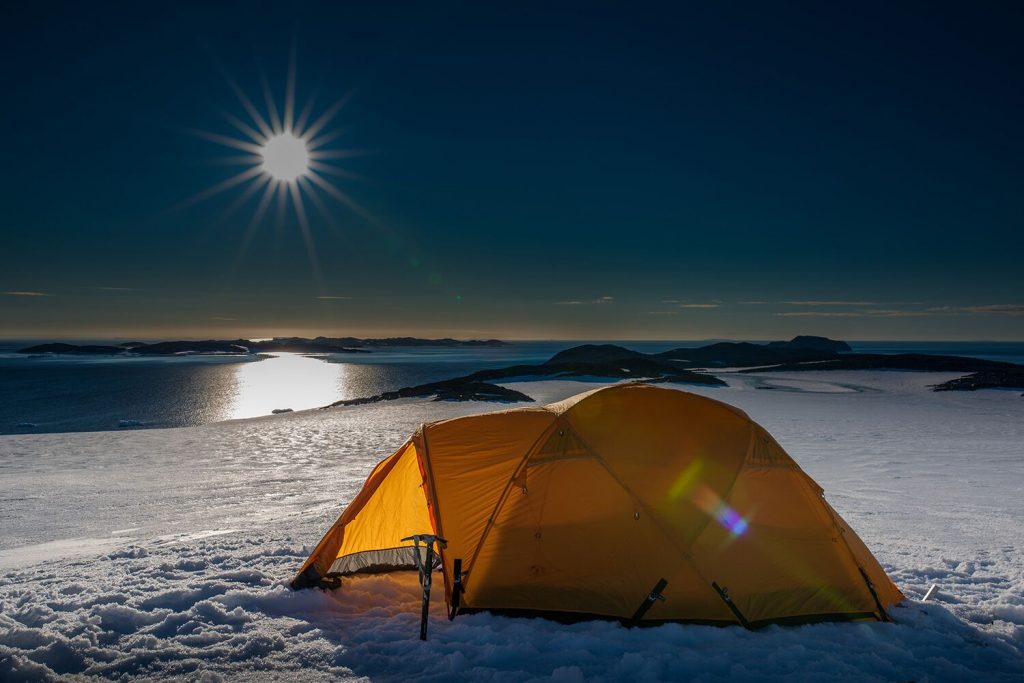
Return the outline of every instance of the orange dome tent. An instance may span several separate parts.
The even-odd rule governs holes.
[[[609,617],[647,622],[673,620],[709,623],[740,623],[751,628],[767,623],[888,618],[884,609],[904,598],[862,541],[825,500],[821,489],[766,431],[733,406],[686,392],[640,384],[603,387],[548,406],[500,411],[425,424],[401,448],[374,468],[363,488],[316,547],[291,584],[296,588],[337,584],[337,577],[363,572],[408,570],[424,559],[422,546],[413,547],[412,534],[436,534],[448,542],[439,552],[447,602],[454,612],[484,609],[511,613]],[[456,583],[456,559],[462,570]]]

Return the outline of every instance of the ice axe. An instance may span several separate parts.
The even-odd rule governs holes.
[[[419,581],[423,589],[420,634],[420,639],[426,641],[427,634],[430,594],[434,561],[434,546],[435,542],[440,548],[447,548],[447,541],[439,536],[428,534],[419,534],[404,538],[401,542],[413,541],[414,555],[414,560],[419,573]],[[421,556],[420,549],[421,541],[425,547],[425,558]]]

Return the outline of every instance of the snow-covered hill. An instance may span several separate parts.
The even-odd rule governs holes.
[[[899,681],[1024,680],[1024,399],[1014,392],[930,393],[925,386],[952,376],[893,372],[805,373],[729,376],[730,388],[694,390],[736,404],[768,429],[826,491],[828,499],[858,532],[910,599],[892,613],[898,623],[826,624],[748,632],[741,629],[675,625],[629,630],[609,621],[570,625],[480,614],[444,621],[442,602],[435,600],[430,642],[418,641],[419,589],[412,575],[352,579],[337,593],[289,591],[284,584],[362,483],[371,466],[404,441],[420,422],[493,409],[493,405],[403,401],[175,429],[0,437],[0,680],[68,679],[325,680],[368,677],[374,680],[745,680],[834,679]],[[594,387],[581,382],[537,382],[511,385],[545,403]],[[929,603],[918,602],[932,582],[940,587]]]

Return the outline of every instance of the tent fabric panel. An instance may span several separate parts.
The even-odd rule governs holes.
[[[332,566],[345,567],[349,564],[357,570],[366,570],[355,557],[350,564],[337,562],[347,557],[374,551],[391,551],[405,547],[411,548],[413,542],[401,540],[414,534],[432,533],[433,529],[428,516],[415,444],[409,443],[401,453],[388,475],[380,480],[375,490],[366,499],[358,513],[345,524],[343,539]],[[397,567],[407,567],[412,557],[410,552],[393,554],[396,559],[406,558]],[[382,560],[387,556],[377,556]]]
[[[870,613],[875,607],[863,581],[857,574],[843,546],[824,533],[813,539],[809,533],[801,533],[795,539],[788,531],[751,526],[744,535],[738,536],[715,524],[702,535],[693,550],[703,574],[728,591],[731,599],[748,621],[766,621],[810,614]]]
[[[362,508],[365,502],[373,493],[412,443],[407,441],[395,452],[375,465],[360,491],[351,501],[334,524],[324,535],[300,569],[292,583],[293,586],[300,587],[313,584],[328,573],[331,566],[336,559],[343,540],[345,526]]]
[[[436,514],[449,546],[443,552],[444,558],[462,558],[465,572],[471,571],[472,559],[481,540],[485,537],[489,522],[506,490],[511,488],[514,474],[538,441],[554,423],[556,417],[547,411],[534,409],[478,415],[425,425],[423,437],[426,447],[423,459],[434,485],[432,496],[438,503]],[[446,587],[452,584],[452,562],[444,565]]]
[[[707,516],[698,509],[700,501],[693,499],[694,494],[709,490],[719,497],[730,488],[748,455],[752,432],[751,424],[744,414],[718,402],[676,390],[640,385],[628,385],[594,393],[574,405],[563,414],[563,419],[591,450],[600,456],[617,478],[653,511],[684,545],[690,544],[706,523]]]
[[[370,551],[386,550],[411,545],[399,539],[410,534],[430,532],[430,527],[426,512],[426,503],[420,485],[415,445],[410,441],[376,465],[359,492],[324,536],[299,571],[292,583],[296,588],[314,584],[332,572],[347,573],[349,565],[344,562],[335,567],[339,557]],[[358,560],[353,560],[350,567],[352,571],[367,571]],[[388,566],[386,556],[380,556],[377,563],[382,569]]]
[[[577,458],[528,464],[525,489],[514,489],[502,507],[467,578],[464,602],[468,607],[508,608],[590,614],[627,618],[633,614],[659,578],[682,562],[676,549],[646,514],[639,514],[635,502],[596,459]]]
[[[858,535],[832,507],[828,502],[822,499],[822,504],[835,521],[843,535],[843,539],[848,547],[856,563],[867,575],[882,606],[887,608],[904,600],[905,596],[890,578],[877,560]]]
[[[785,531],[798,537],[801,533],[830,537],[835,536],[833,520],[822,504],[824,499],[810,484],[805,474],[796,468],[762,467],[747,466],[741,471],[732,487],[722,498],[722,503],[744,520],[739,525],[741,532],[744,527]]]
[[[771,464],[745,465],[729,490],[707,501],[712,519],[694,544],[693,551],[702,572],[721,586],[730,590],[731,599],[749,621],[759,621],[811,614],[832,614],[871,611],[875,606],[830,517],[823,508],[819,490],[783,452],[770,455]],[[753,462],[767,462],[766,458],[756,457]]]
[[[858,568],[858,561],[851,553],[817,485],[799,467],[745,466],[723,505],[715,522],[708,526],[693,548],[702,571],[721,585],[730,589],[731,598],[749,621],[761,622],[815,614],[849,614],[877,612],[877,606]]]

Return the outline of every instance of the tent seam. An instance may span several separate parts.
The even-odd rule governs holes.
[[[732,481],[721,496],[721,500],[728,503],[732,492],[741,474],[745,470],[750,459],[756,442],[756,429],[753,421],[746,417],[750,431],[750,435],[745,456],[743,461],[736,471]],[[691,545],[695,545],[699,539],[709,527],[712,519],[709,514],[704,524],[694,536]]]
[[[421,423],[419,434],[419,440],[422,444],[422,454],[414,441],[414,445],[417,449],[417,454],[423,465],[425,476],[424,486],[428,489],[427,501],[429,506],[434,510],[430,517],[435,527],[433,530],[435,535],[444,540],[443,527],[432,465],[429,455],[429,445],[427,437],[427,423]],[[444,583],[446,604],[451,602],[451,588],[446,571],[442,570],[442,576]],[[444,546],[438,543],[438,555],[443,569],[446,565],[444,554]]]
[[[527,451],[516,467],[504,488],[495,507],[492,512],[469,561],[465,566],[464,572],[467,576],[463,584],[465,588],[472,575],[472,570],[476,560],[491,530],[507,499],[513,484],[524,466],[537,449],[542,440],[549,436],[559,424],[561,416],[551,413],[555,418],[551,425],[541,433]]]
[[[877,606],[879,613],[877,614],[879,621],[888,621],[891,619],[885,610],[885,608],[871,584],[867,572],[858,560],[845,536],[846,529],[840,526],[830,506],[825,504],[822,493],[818,497],[818,503],[830,520],[849,556],[849,558],[858,571],[870,596]]]
[[[424,470],[426,474],[426,481],[424,482],[429,490],[429,501],[434,509],[433,521],[436,526],[434,530],[435,534],[444,538],[440,510],[434,478],[432,465],[429,455],[429,448],[426,425],[424,423],[420,430],[420,438],[423,448],[422,460],[424,464]]]

